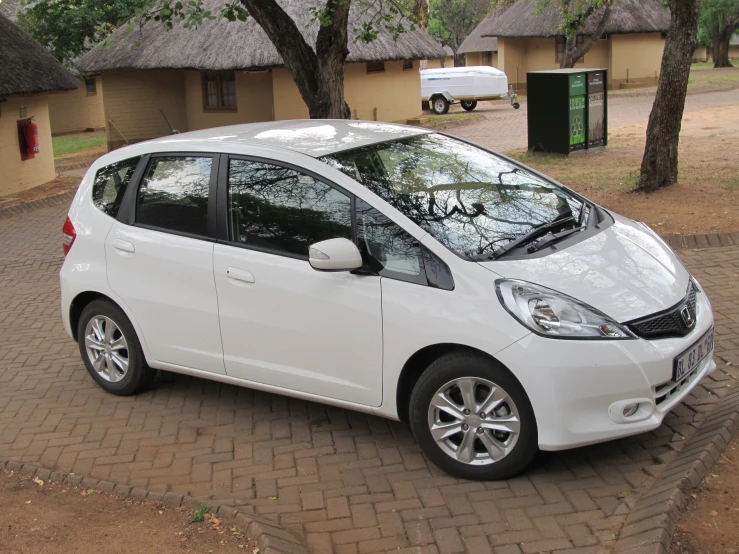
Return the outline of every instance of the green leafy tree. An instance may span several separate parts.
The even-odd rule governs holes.
[[[554,8],[560,17],[559,31],[565,36],[565,47],[560,66],[562,68],[572,68],[592,47],[604,34],[611,15],[612,9],[617,0],[532,0],[536,3],[538,15],[547,8]],[[598,22],[594,31],[585,37],[581,44],[577,45],[577,36],[582,34],[588,20],[592,16],[597,14]]]
[[[491,10],[492,4],[491,0],[431,0],[430,5],[428,32],[438,42],[444,46],[449,46],[455,54],[455,65],[458,61],[457,52],[462,43]]]
[[[712,46],[714,68],[733,67],[728,57],[730,41],[735,32],[739,29],[739,0],[704,0],[700,14],[698,32],[698,43]]]
[[[92,45],[102,41],[110,32],[124,23],[141,10],[151,3],[151,0],[28,0],[23,3],[23,9],[19,11],[18,24],[38,42],[47,48],[58,60],[69,66]]]

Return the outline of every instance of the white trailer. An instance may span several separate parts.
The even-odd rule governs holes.
[[[422,105],[428,104],[433,112],[440,114],[446,114],[450,104],[459,101],[464,110],[471,111],[476,107],[478,101],[505,98],[510,98],[513,108],[518,109],[517,95],[509,90],[507,76],[503,71],[487,66],[471,66],[420,70],[421,82]]]

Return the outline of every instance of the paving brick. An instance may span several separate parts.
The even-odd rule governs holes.
[[[150,490],[154,499],[174,503],[185,494],[182,505],[193,510],[200,504],[240,505],[304,534],[311,545],[333,545],[336,552],[369,552],[371,548],[406,549],[423,542],[425,552],[483,549],[486,539],[497,553],[520,554],[522,545],[566,546],[573,551],[612,547],[611,532],[619,530],[633,504],[649,486],[653,489],[642,507],[637,503],[633,517],[647,522],[652,515],[649,508],[669,499],[673,485],[653,481],[663,468],[654,462],[676,456],[674,435],[689,436],[711,411],[728,383],[739,377],[739,281],[739,233],[705,237],[705,242],[724,245],[703,250],[683,249],[679,253],[711,298],[720,338],[716,346],[716,361],[725,363],[667,416],[661,428],[636,437],[570,451],[541,454],[532,470],[505,482],[476,483],[457,480],[428,465],[404,424],[253,390],[172,374],[159,377],[152,390],[136,397],[110,397],[88,377],[75,343],[65,334],[59,321],[59,269],[62,259],[56,238],[70,202],[60,203],[0,217],[0,421],[0,460],[14,460],[9,469],[42,472],[50,480],[66,479],[67,486],[78,486],[85,477],[118,494],[144,500]],[[456,134],[505,151],[525,145],[525,106],[517,112],[494,104],[483,106],[485,121],[455,129]],[[650,99],[614,99],[608,109],[611,129],[641,121],[649,114]],[[706,420],[686,454],[706,448],[696,463],[706,464],[716,456],[710,420]],[[688,95],[688,112],[726,101],[727,94]],[[642,533],[629,538],[632,548],[656,537]],[[616,498],[624,489],[630,491],[626,501]],[[720,404],[715,413],[725,413],[728,407]],[[503,124],[510,132],[498,132]]]

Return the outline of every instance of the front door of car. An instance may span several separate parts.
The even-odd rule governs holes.
[[[220,211],[227,219],[228,241],[215,245],[214,264],[226,372],[230,376],[280,388],[370,406],[379,406],[382,401],[382,325],[380,276],[313,270],[308,261],[308,248],[314,242],[337,237],[353,238],[352,198],[348,193],[302,172],[276,164],[231,157],[228,163],[228,173],[220,179],[227,185],[226,209]]]
[[[151,156],[138,190],[127,190],[126,207],[109,233],[105,244],[109,285],[123,300],[138,323],[153,361],[223,374],[224,369],[213,268],[215,221],[215,184],[217,155],[165,155]]]

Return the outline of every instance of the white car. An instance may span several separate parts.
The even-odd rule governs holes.
[[[156,370],[165,370],[329,404],[407,422],[428,458],[452,475],[474,479],[502,479],[523,470],[538,450],[558,450],[645,432],[658,427],[666,414],[707,374],[713,371],[713,318],[709,299],[667,245],[648,227],[605,210],[528,167],[457,138],[424,129],[376,122],[307,120],[260,123],[186,133],[125,147],[99,158],[83,178],[63,228],[65,260],[61,273],[63,326],[77,342],[89,374],[106,392],[131,395],[151,385]]]

